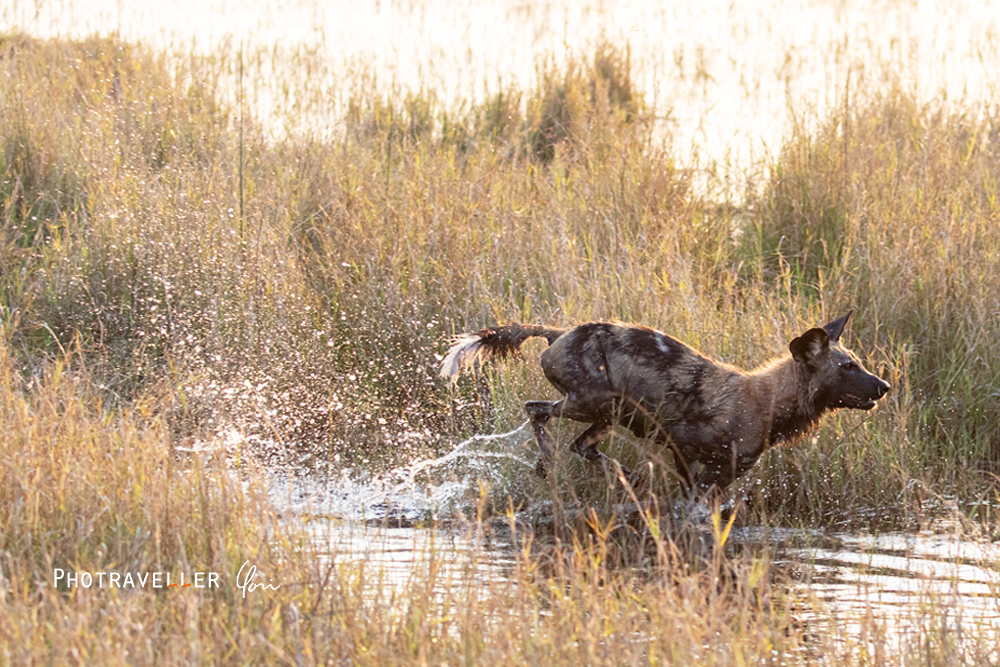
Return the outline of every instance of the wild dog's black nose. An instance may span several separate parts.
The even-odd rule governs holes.
[[[884,380],[878,379],[877,390],[877,398],[880,398],[886,394],[890,388],[890,385],[886,382]]]

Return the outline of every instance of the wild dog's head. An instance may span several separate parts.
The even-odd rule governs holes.
[[[819,408],[849,408],[869,410],[875,407],[876,401],[884,396],[890,388],[889,384],[866,370],[854,354],[840,345],[839,339],[850,316],[853,311],[849,311],[846,315],[819,328],[813,328],[791,341],[789,348],[795,361],[802,364],[810,371],[810,392]]]

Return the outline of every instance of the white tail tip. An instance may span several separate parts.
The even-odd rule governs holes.
[[[483,352],[480,335],[473,333],[467,333],[457,337],[447,353],[441,364],[440,377],[453,377],[458,375],[462,369],[471,365],[480,357]]]

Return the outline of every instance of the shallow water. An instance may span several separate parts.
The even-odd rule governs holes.
[[[874,617],[882,627],[882,640],[900,646],[931,628],[947,629],[958,634],[981,626],[995,627],[1000,621],[1000,549],[996,545],[964,540],[957,535],[891,533],[880,535],[854,534],[831,535],[840,545],[832,547],[786,549],[780,552],[780,558],[807,563],[804,572],[807,582],[801,585],[802,593],[819,602],[802,620],[836,625],[840,634],[856,640],[864,635],[865,621]]]
[[[814,632],[825,632],[855,648],[876,641],[900,648],[932,627],[957,632],[1000,623],[1000,547],[965,539],[957,535],[925,533],[829,533],[816,531],[743,529],[735,532],[730,541],[738,547],[766,548],[771,552],[773,571],[788,574],[800,624]],[[378,582],[378,591],[382,596],[403,595],[414,582],[425,580],[432,567],[439,582],[483,585],[505,581],[516,564],[513,544],[502,539],[486,539],[467,528],[404,528],[327,518],[308,521],[316,547],[340,566],[364,568],[366,576]],[[869,637],[872,626],[879,629],[879,637]]]
[[[874,617],[881,628],[884,640],[900,643],[931,625],[959,630],[983,624],[1000,625],[1000,546],[967,532],[974,529],[957,521],[939,520],[931,531],[876,533],[750,527],[734,530],[726,547],[769,553],[773,571],[783,574],[780,580],[791,582],[793,596],[801,602],[797,612],[802,622],[815,625],[857,644]],[[483,451],[487,447],[514,451],[529,435],[526,424],[507,433],[469,437],[440,458],[416,462],[378,477],[343,474],[338,478],[281,480],[274,483],[272,498],[290,520],[303,519],[320,556],[343,566],[364,567],[367,574],[376,573],[383,591],[402,593],[431,567],[442,577],[469,582],[470,567],[476,583],[503,582],[516,563],[514,547],[503,530],[479,529],[467,517],[474,516],[480,481],[490,470],[471,468],[466,477],[430,482],[427,473],[446,478],[456,462],[494,453]],[[524,459],[525,471],[531,471],[531,461]]]
[[[314,545],[321,554],[338,566],[365,568],[367,581],[377,581],[385,594],[404,594],[411,582],[426,580],[432,567],[438,581],[483,584],[504,579],[515,565],[513,547],[509,542],[475,535],[475,531],[452,529],[402,528],[326,519],[310,521],[308,526]]]

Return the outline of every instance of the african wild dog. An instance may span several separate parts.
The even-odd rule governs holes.
[[[856,356],[838,343],[851,312],[837,320],[809,330],[789,343],[790,352],[750,373],[709,358],[677,340],[647,327],[605,323],[588,323],[567,330],[519,324],[484,329],[458,337],[441,364],[441,376],[454,376],[476,361],[515,354],[529,337],[545,337],[550,346],[539,359],[546,378],[565,397],[558,401],[529,401],[525,404],[541,454],[537,471],[544,476],[552,459],[555,445],[545,426],[553,415],[591,424],[571,445],[572,450],[592,461],[607,457],[596,447],[614,424],[622,424],[640,437],[646,437],[673,450],[680,475],[691,493],[708,492],[713,486],[723,489],[749,470],[769,445],[792,442],[808,434],[826,411],[841,408],[870,410],[889,389],[889,384],[863,369]]]

